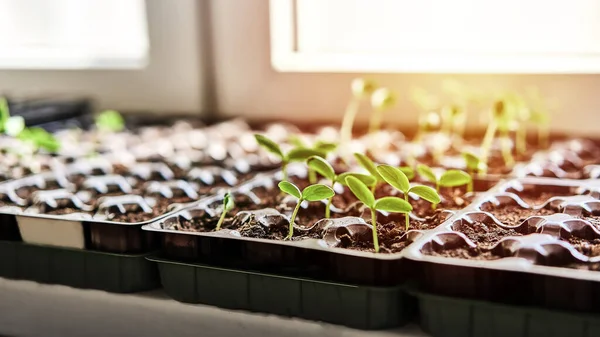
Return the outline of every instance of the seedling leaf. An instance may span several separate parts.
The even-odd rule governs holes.
[[[60,148],[60,143],[54,136],[43,129],[39,127],[31,127],[23,130],[17,137],[22,140],[31,142],[36,145],[36,147],[45,149],[49,152],[57,152]]]
[[[297,198],[297,199],[301,199],[302,198],[302,194],[299,188],[295,185],[287,181],[280,181],[278,185],[281,191]]]
[[[14,117],[10,117],[5,121],[4,128],[4,132],[8,135],[14,137],[18,136],[25,128],[25,121],[23,117],[21,116],[12,116]]]
[[[226,193],[223,200],[224,210],[224,212],[227,212],[231,210],[235,205],[235,204],[232,197],[230,193]]]
[[[375,202],[375,198],[367,186],[360,180],[352,176],[348,176],[346,179],[346,184],[357,198],[362,202],[369,208],[373,208]]]
[[[264,136],[259,134],[254,134],[255,138],[258,144],[264,148],[268,151],[274,154],[283,159],[284,157],[283,153],[280,148],[279,145],[274,142],[268,138]]]
[[[399,167],[399,171],[400,170],[405,174],[409,181],[415,178],[415,173],[413,168],[408,166],[402,166],[404,167]]]
[[[357,160],[361,166],[367,170],[377,181],[383,181],[383,179],[377,170],[377,169],[373,161],[365,155],[360,153],[355,153],[354,155]]]
[[[287,160],[290,161],[302,161],[312,156],[324,156],[324,153],[320,151],[307,148],[295,148],[291,150],[290,150],[287,155]]]
[[[123,130],[125,126],[125,122],[122,116],[118,111],[114,110],[107,110],[100,113],[96,118],[95,122],[98,129],[105,131],[114,132],[118,132]]]
[[[410,188],[410,184],[408,179],[404,173],[399,169],[395,167],[388,165],[377,165],[377,170],[383,179],[389,184],[400,191],[406,193]]]
[[[333,181],[335,178],[335,172],[333,168],[326,160],[321,157],[317,156],[311,156],[307,161],[307,165],[315,171],[317,172],[327,179]]]
[[[475,155],[469,152],[463,152],[462,155],[465,161],[465,162],[467,169],[475,171],[479,170],[480,163],[480,159]]]
[[[328,153],[333,151],[337,148],[338,144],[334,143],[323,142],[321,141],[317,141],[314,146],[313,148],[316,150],[321,151],[325,153]]]
[[[325,185],[321,184],[314,184],[316,185],[311,185],[307,187],[303,190],[302,195],[303,199],[309,201],[317,201],[330,198],[335,194],[333,190],[329,187]]]
[[[437,182],[437,178],[435,174],[431,168],[423,164],[419,164],[417,167],[417,171],[421,177],[422,177],[430,182],[435,183]]]
[[[296,147],[307,147],[307,146],[300,136],[293,134],[288,137],[288,142]]]
[[[5,131],[5,125],[10,116],[9,106],[8,105],[7,99],[3,97],[0,97],[0,131],[3,132]]]
[[[336,181],[345,186],[347,186],[346,179],[346,178],[351,176],[354,177],[362,182],[367,186],[371,186],[375,184],[376,180],[373,176],[359,173],[347,172],[341,174],[337,177]]]
[[[375,209],[388,212],[399,213],[408,213],[412,210],[412,206],[406,201],[400,198],[396,197],[384,197],[377,200],[374,205]]]
[[[437,204],[441,202],[441,199],[436,190],[428,186],[422,185],[417,185],[412,187],[409,191],[409,193],[413,193],[417,195],[423,199],[432,203],[433,204]]]
[[[463,171],[457,170],[448,170],[441,176],[439,184],[444,187],[454,187],[469,184],[472,180],[471,176],[467,173]]]

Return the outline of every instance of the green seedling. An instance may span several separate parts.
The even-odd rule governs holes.
[[[43,129],[39,127],[33,127],[24,129],[18,134],[17,138],[23,141],[32,143],[36,149],[43,149],[49,152],[57,152],[60,148],[60,143],[54,136]]]
[[[462,83],[452,79],[447,79],[442,82],[442,91],[451,98],[448,105],[442,109],[442,117],[443,125],[442,129],[449,135],[453,133],[457,134],[462,139],[466,125],[467,108],[472,95],[468,89]]]
[[[21,116],[11,116],[9,107],[8,102],[3,96],[0,100],[0,132],[12,137],[17,137],[25,128],[25,119]]]
[[[506,165],[510,167],[514,165],[514,159],[512,155],[512,150],[510,144],[509,134],[511,125],[515,123],[515,109],[506,98],[495,100],[492,111],[492,117],[482,141],[481,150],[481,161],[487,164],[487,162],[496,133],[499,132],[502,138],[502,154]]]
[[[507,96],[507,100],[511,106],[514,110],[515,120],[519,122],[516,131],[515,146],[517,153],[522,155],[526,153],[527,149],[527,123],[531,120],[531,115],[530,110],[523,98],[519,94],[512,93]]]
[[[380,88],[375,90],[371,96],[371,104],[373,108],[373,111],[371,115],[369,126],[369,134],[373,134],[379,130],[381,126],[383,112],[390,109],[394,106],[396,102],[396,98],[390,90],[386,88]]]
[[[467,192],[473,192],[473,181],[470,175],[464,171],[458,170],[453,169],[445,171],[438,176],[434,172],[431,168],[423,164],[419,164],[417,167],[417,171],[422,178],[434,184],[435,186],[435,191],[439,194],[441,187],[455,187],[465,185],[467,185]],[[433,204],[432,208],[435,209],[436,208],[436,204]]]
[[[404,194],[404,199],[408,204],[409,200],[409,193],[413,193],[425,200],[435,205],[440,203],[441,199],[437,191],[428,186],[422,185],[415,185],[411,187],[408,178],[401,169],[388,165],[380,165],[376,167],[379,173],[387,183]],[[406,230],[408,230],[410,225],[408,212],[405,216],[405,221]]]
[[[357,198],[366,206],[371,210],[371,217],[372,233],[374,248],[376,253],[379,253],[379,247],[377,229],[377,210],[393,213],[402,213],[407,214],[412,211],[412,206],[406,201],[400,198],[394,197],[384,197],[379,199],[375,199],[375,196],[363,182],[355,177],[351,176],[346,177],[346,184]]]
[[[292,144],[298,148],[310,148],[314,150],[322,152],[324,158],[331,152],[338,148],[336,143],[325,142],[320,140],[316,141],[312,147],[309,147],[299,136],[293,135],[289,137],[288,141]],[[317,178],[315,170],[309,166],[308,169],[308,173],[309,183],[312,184],[316,183]]]
[[[118,132],[122,131],[125,127],[125,122],[123,117],[118,111],[114,110],[105,110],[98,115],[95,119],[95,123],[97,128],[102,131],[109,132]]]
[[[487,165],[480,160],[476,155],[469,152],[463,152],[462,155],[465,161],[465,165],[468,173],[473,175],[474,174],[478,174],[485,173],[487,170]]]
[[[307,165],[314,171],[318,173],[324,177],[331,182],[331,188],[333,189],[335,183],[339,183],[343,185],[347,185],[345,179],[350,176],[352,176],[362,181],[366,186],[372,186],[375,182],[375,178],[369,175],[357,173],[348,172],[337,175],[332,167],[326,160],[321,157],[317,156],[311,156],[307,161]],[[325,217],[330,219],[330,209],[333,197],[332,195],[330,198],[328,198]]]
[[[221,230],[220,229],[225,219],[227,213],[231,210],[232,210],[235,205],[232,197],[230,193],[229,192],[224,195],[223,202],[223,209],[221,215],[215,229],[215,231]]]
[[[310,185],[302,191],[295,185],[293,183],[286,181],[281,181],[278,185],[281,191],[290,195],[298,199],[297,204],[290,218],[289,232],[285,239],[288,240],[292,238],[293,234],[293,225],[301,204],[304,200],[311,202],[331,198],[336,194],[333,189],[328,186],[321,184]]]
[[[370,158],[363,154],[359,153],[355,153],[354,155],[358,163],[374,178],[374,182],[372,185],[368,185],[373,193],[374,193],[378,185],[387,182],[383,178],[379,173],[377,169],[376,165]],[[414,170],[410,166],[398,167],[408,178],[410,180],[414,179],[415,174]]]
[[[436,111],[439,107],[439,99],[422,88],[416,87],[411,88],[411,101],[419,108],[418,129],[415,138],[416,141],[420,140],[425,133],[439,127],[440,121],[439,115]]]
[[[287,165],[291,162],[303,161],[312,156],[325,156],[324,152],[310,148],[298,147],[292,149],[286,153],[283,152],[278,144],[263,135],[255,134],[255,138],[258,144],[268,151],[274,154],[281,159],[281,163],[283,175],[283,180],[287,180]]]
[[[360,107],[361,101],[370,96],[375,91],[376,85],[373,81],[357,78],[352,81],[351,86],[352,96],[345,111],[340,130],[340,142],[342,149],[342,158],[348,163],[351,152],[350,145],[352,138],[352,132],[355,119]]]

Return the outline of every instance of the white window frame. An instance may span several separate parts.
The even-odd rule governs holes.
[[[270,15],[271,63],[274,69],[281,72],[357,72],[380,73],[485,73],[508,74],[518,73],[523,74],[591,74],[600,73],[600,53],[584,54],[511,55],[510,57],[493,55],[477,56],[461,54],[440,56],[433,53],[422,52],[406,54],[360,53],[338,53],[327,51],[312,53],[298,51],[296,0],[270,0]]]

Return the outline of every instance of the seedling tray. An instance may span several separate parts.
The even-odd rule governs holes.
[[[509,181],[500,184],[434,230],[427,232],[403,252],[403,257],[410,261],[420,288],[427,293],[517,305],[540,307],[559,310],[589,313],[600,313],[600,273],[597,268],[600,258],[595,248],[596,238],[600,236],[595,218],[599,211],[598,181],[592,180],[581,181],[562,179],[529,178]],[[545,196],[546,201],[536,205],[534,195]]]
[[[157,263],[162,284],[168,295],[181,302],[206,304],[229,309],[244,310],[316,320],[363,329],[381,329],[397,327],[407,323],[414,311],[414,299],[407,295],[401,286],[389,287],[368,287],[318,281],[302,278],[294,278],[248,271],[221,268],[199,264],[191,264],[172,261],[156,256],[147,258]]]
[[[146,259],[148,254],[127,255],[43,246],[31,245],[19,242],[0,241],[0,277],[28,280],[43,283],[64,285],[78,288],[95,289],[118,293],[127,293],[143,291],[153,289],[160,285],[156,265]]]
[[[600,335],[600,315],[575,312],[550,310],[534,307],[518,306],[460,298],[448,297],[418,292],[410,292],[416,295],[419,303],[420,319],[420,324],[423,330],[435,337],[450,337],[479,336],[502,337],[508,336],[515,337],[534,337],[539,336],[552,337],[556,336],[589,337]]]

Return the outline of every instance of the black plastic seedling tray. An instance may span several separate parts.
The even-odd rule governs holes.
[[[191,264],[172,261],[156,256],[147,258],[157,263],[163,287],[169,296],[181,302],[206,304],[229,309],[236,309],[316,320],[363,329],[380,329],[396,327],[404,324],[410,319],[415,310],[414,299],[405,293],[402,287],[367,287],[280,276],[249,271],[221,268],[199,264]]]
[[[5,241],[0,241],[0,277],[28,280],[50,284],[58,284],[78,288],[95,289],[118,293],[128,293],[148,290],[156,288],[160,285],[156,265],[146,259],[149,254],[127,255],[43,246],[31,245],[19,242]]]
[[[461,337],[478,336],[501,337],[535,337],[539,336],[550,337],[568,336],[575,337],[589,337],[600,336],[600,315],[586,314],[575,312],[549,310],[536,307],[517,306],[484,301],[442,296],[413,291],[418,300],[420,309],[420,324],[423,330],[435,337]]]

